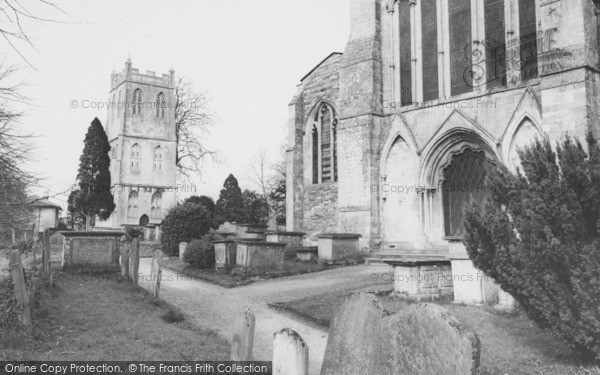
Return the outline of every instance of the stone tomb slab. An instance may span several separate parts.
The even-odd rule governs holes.
[[[314,246],[298,246],[296,247],[292,247],[292,252],[293,250],[296,255],[296,256],[299,260],[306,261],[310,261],[318,258],[318,247]]]
[[[286,248],[284,258],[289,260],[296,259],[296,253],[293,247],[302,246],[302,240],[305,234],[304,232],[274,231],[268,231],[264,233],[266,237],[266,242],[275,242],[284,243],[287,245]]]
[[[393,314],[386,312],[376,297],[366,293],[358,293],[348,298],[338,309],[334,315],[330,328],[321,371],[321,375],[337,375],[358,374],[391,375],[401,374],[420,375],[444,374],[461,375],[473,375],[479,373],[481,347],[477,335],[469,331],[463,326],[442,307],[434,304],[412,304]]]
[[[242,240],[236,240],[236,268],[240,269],[245,272],[252,271],[262,272],[275,271],[283,271],[284,252],[285,244],[279,243]]]
[[[236,233],[237,237],[252,237],[257,238],[256,234],[264,234],[267,230],[268,226],[260,224],[252,223],[235,223],[236,227]]]
[[[236,265],[237,251],[237,246],[235,240],[221,240],[219,241],[213,241],[215,254],[215,271],[218,273],[226,273],[230,271]]]
[[[62,265],[73,264],[112,265],[119,265],[120,238],[125,235],[125,232],[117,231],[61,231],[60,234],[64,236],[63,243],[63,256]]]
[[[326,260],[335,260],[342,259],[349,256],[355,255],[359,253],[359,242],[360,234],[344,233],[324,233],[317,236],[318,238],[318,253],[319,259]]]
[[[415,259],[406,258],[402,259],[384,259],[383,262],[394,268],[394,286],[395,294],[402,299],[414,301],[431,301],[446,297],[453,297],[453,280],[451,264],[450,260],[433,258]]]

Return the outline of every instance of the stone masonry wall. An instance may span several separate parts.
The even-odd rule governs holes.
[[[337,188],[338,184],[334,182],[313,184],[311,179],[310,168],[306,161],[307,153],[311,152],[305,143],[306,136],[310,136],[311,129],[307,126],[310,116],[314,116],[314,111],[321,102],[326,102],[331,105],[338,115],[338,76],[340,53],[333,53],[324,60],[307,76],[302,81],[297,94],[290,104],[290,116],[292,121],[288,124],[289,139],[288,156],[287,206],[289,213],[292,209],[291,219],[287,229],[297,231],[303,231],[307,233],[307,238],[316,238],[316,234],[337,229]]]

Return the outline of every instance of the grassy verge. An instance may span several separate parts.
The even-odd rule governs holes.
[[[133,288],[129,283],[119,282],[118,273],[105,270],[97,273],[69,271],[56,272],[54,286],[41,287],[36,302],[33,335],[0,316],[0,360],[210,360],[223,360],[228,358],[230,345],[213,331],[199,328],[186,321],[184,314],[163,303],[155,304],[144,290]]]
[[[457,319],[479,335],[482,346],[481,369],[483,375],[502,375],[506,374],[517,375],[525,374],[564,375],[600,375],[600,368],[593,366],[586,366],[578,363],[574,354],[559,340],[551,334],[541,330],[523,315],[501,315],[485,308],[449,303],[442,303]],[[271,307],[287,311],[328,328],[333,313],[338,305],[355,290],[338,293],[329,293],[301,299],[272,304]],[[386,310],[396,312],[408,304],[381,292],[380,298]]]
[[[264,273],[256,273],[252,272],[244,273],[235,272],[229,273],[216,273],[214,269],[203,269],[189,265],[181,260],[177,257],[163,258],[163,266],[178,273],[213,283],[226,288],[231,288],[243,285],[247,285],[257,281],[268,279],[322,271],[334,268],[359,264],[365,262],[360,258],[354,258],[345,260],[341,262],[329,264],[316,262],[304,262],[295,260],[291,261],[285,260],[282,271],[275,271]]]

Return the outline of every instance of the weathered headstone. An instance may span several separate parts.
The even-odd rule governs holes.
[[[121,246],[120,249],[120,258],[121,276],[123,279],[128,280],[129,278],[129,250],[127,246]]]
[[[184,258],[184,257],[188,242],[179,242],[179,257],[182,261]]]
[[[420,375],[442,374],[463,375],[479,374],[480,342],[476,334],[470,332],[455,319],[446,309],[434,304],[412,304],[393,314],[386,313],[375,296],[364,293],[360,293],[352,296],[345,301],[335,315],[331,325],[324,359],[321,371],[321,375],[362,374],[385,375],[403,374]]]
[[[131,244],[130,257],[130,275],[132,279],[132,284],[137,287],[139,278],[139,258],[140,242],[138,238],[134,238]]]
[[[49,275],[50,267],[51,249],[50,238],[50,234],[48,229],[45,229],[43,233],[43,244],[42,263],[42,267],[44,274]]]
[[[162,262],[163,252],[160,250],[155,250],[151,263],[150,290],[154,300],[158,300],[159,296],[160,285],[162,276]]]
[[[248,361],[252,360],[252,354],[254,337],[255,317],[251,311],[247,309],[244,312],[243,316],[240,320],[236,331],[233,336],[231,351],[231,357],[232,361]]]
[[[21,310],[19,314],[19,320],[26,326],[32,326],[32,320],[30,306],[30,297],[27,291],[23,272],[23,268],[20,255],[19,250],[13,250],[11,253],[11,257],[10,264],[13,281],[15,298],[17,299],[18,306]]]
[[[330,325],[325,353],[320,375],[355,374],[372,374],[372,360],[374,356],[374,352],[378,339],[377,334],[380,321],[383,316],[383,309],[380,302],[372,295],[365,293],[358,293],[348,298],[338,309],[334,315]]]
[[[308,375],[309,361],[309,348],[300,335],[290,329],[286,328],[274,334],[273,347],[273,360],[272,365],[273,371],[273,375]]]
[[[476,334],[470,332],[441,306],[432,304],[412,304],[392,315],[384,317],[381,322],[375,355],[374,368],[368,373],[376,375],[406,374],[417,375],[445,374],[462,375],[474,375],[479,373],[480,355],[480,342]]]

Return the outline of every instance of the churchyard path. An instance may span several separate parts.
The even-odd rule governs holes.
[[[183,275],[163,268],[163,276],[161,280],[160,298],[179,309],[187,315],[199,326],[215,330],[231,342],[235,327],[246,308],[250,309],[256,317],[253,356],[255,360],[271,360],[271,346],[274,333],[284,328],[290,328],[299,333],[306,342],[309,348],[310,374],[319,374],[327,338],[327,331],[311,322],[295,318],[284,312],[279,312],[267,307],[268,303],[293,300],[335,291],[343,291],[373,284],[369,277],[373,273],[387,272],[388,267],[373,265],[369,266],[361,265],[334,269],[326,271],[260,281],[252,284],[229,289]],[[150,274],[150,258],[142,258],[140,262],[140,286],[148,289],[148,283],[143,281],[143,277]]]

